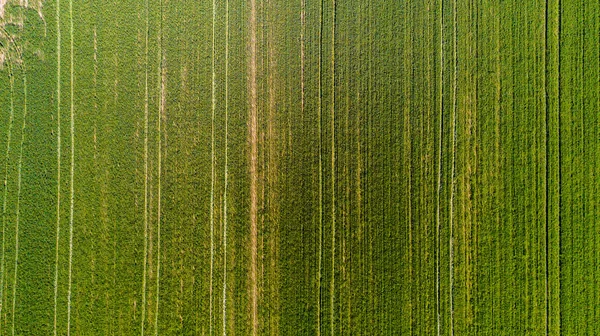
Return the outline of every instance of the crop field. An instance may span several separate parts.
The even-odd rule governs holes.
[[[44,335],[599,335],[600,315],[600,1],[561,0],[201,0],[0,0],[0,335]]]

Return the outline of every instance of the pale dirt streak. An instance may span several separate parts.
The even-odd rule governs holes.
[[[165,65],[166,57],[163,46],[164,38],[163,23],[164,19],[163,6],[163,1],[161,0],[160,4],[161,16],[159,39],[160,75],[160,97],[159,114],[157,123],[158,137],[158,141],[157,148],[158,156],[157,160],[158,170],[157,201],[157,257],[156,280],[156,298],[154,322],[155,335],[159,335],[158,328],[158,322],[160,298],[160,277],[161,255],[161,219],[162,211],[161,204],[162,182],[162,171],[163,147],[166,148],[166,129],[163,135],[163,123],[166,124],[166,83],[167,69]],[[163,138],[165,142],[163,145]]]
[[[145,37],[145,86],[144,109],[144,172],[145,176],[144,183],[144,252],[143,267],[142,290],[141,324],[141,335],[143,336],[145,332],[146,306],[146,288],[147,276],[148,232],[148,209],[149,199],[148,195],[149,191],[149,181],[148,174],[149,168],[148,151],[149,117],[149,102],[148,73],[148,68],[149,22],[149,15],[148,0],[146,0],[145,3],[146,26]]]
[[[257,170],[258,158],[258,121],[257,92],[257,24],[256,0],[250,0],[250,43],[249,50],[250,54],[249,69],[249,94],[250,98],[249,119],[250,162],[250,243],[251,263],[250,272],[252,328],[252,335],[257,335],[258,331],[258,321],[257,308],[258,304],[257,281],[257,187],[258,174]]]

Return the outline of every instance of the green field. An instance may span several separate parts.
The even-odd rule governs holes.
[[[600,1],[535,0],[321,0],[0,0],[0,202],[2,217],[0,261],[0,335],[598,335],[600,329]]]

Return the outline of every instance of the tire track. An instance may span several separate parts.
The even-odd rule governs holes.
[[[454,204],[456,177],[456,147],[457,129],[456,125],[457,111],[457,98],[458,76],[457,43],[458,45],[457,16],[457,0],[453,0],[453,72],[452,117],[452,142],[451,175],[450,206],[450,210],[449,214],[450,218],[449,249],[449,286],[450,296],[449,300],[450,310],[450,335],[454,335],[454,316],[453,297],[454,275],[454,250],[454,239],[453,235],[454,217]]]
[[[336,251],[336,165],[336,145],[335,128],[336,117],[335,108],[336,102],[335,87],[336,76],[335,65],[336,21],[336,1],[332,0],[332,15],[331,60],[331,113],[331,153],[331,182],[332,202],[331,206],[332,226],[332,267],[331,271],[332,273],[330,287],[330,320],[331,335],[335,335],[335,293]]]
[[[9,81],[10,91],[9,126],[7,133],[7,140],[6,159],[5,168],[4,187],[2,213],[2,254],[0,264],[0,319],[1,319],[4,302],[4,289],[5,285],[4,281],[5,277],[5,243],[7,214],[8,198],[8,175],[11,149],[10,146],[12,139],[12,131],[14,119],[14,76],[12,66],[10,63],[9,68],[10,77]]]
[[[58,298],[59,259],[60,227],[61,211],[61,40],[60,17],[60,0],[56,0],[56,19],[57,41],[56,49],[57,63],[57,87],[56,91],[57,99],[57,194],[56,217],[56,232],[55,255],[55,266],[54,289],[54,306],[53,329],[53,335],[57,336],[57,320]]]
[[[213,280],[214,258],[214,207],[215,177],[215,121],[216,99],[216,74],[215,70],[216,52],[216,0],[212,0],[212,5],[212,61],[211,104],[211,179],[210,202],[210,269],[209,292],[209,335],[213,336]]]
[[[74,215],[74,209],[75,193],[74,186],[75,164],[75,124],[74,119],[75,115],[74,104],[74,89],[75,85],[74,80],[74,37],[73,14],[73,0],[69,0],[69,7],[70,31],[70,132],[71,148],[70,159],[71,163],[70,172],[70,197],[69,242],[69,255],[68,278],[67,311],[67,336],[70,336],[71,320],[72,283],[72,270],[73,248]]]
[[[22,187],[22,174],[23,150],[25,138],[25,133],[27,113],[27,75],[25,67],[23,65],[23,92],[24,96],[21,134],[19,158],[18,163],[17,190],[16,212],[15,227],[15,249],[14,272],[13,286],[12,313],[12,336],[16,335],[15,334],[16,297],[17,291],[19,251],[19,235],[20,213],[21,208],[20,203]]]
[[[223,312],[222,321],[222,332],[224,336],[227,334],[227,254],[227,208],[228,186],[228,124],[229,102],[229,0],[225,0],[225,5],[225,152],[224,175],[223,213],[223,246],[224,250],[223,257],[223,291],[222,308]]]

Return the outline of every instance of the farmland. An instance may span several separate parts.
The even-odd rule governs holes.
[[[600,297],[600,7],[599,1],[433,0],[389,1],[301,0],[92,0],[0,0],[0,203],[2,213],[0,259],[0,335],[591,335],[599,333]]]

